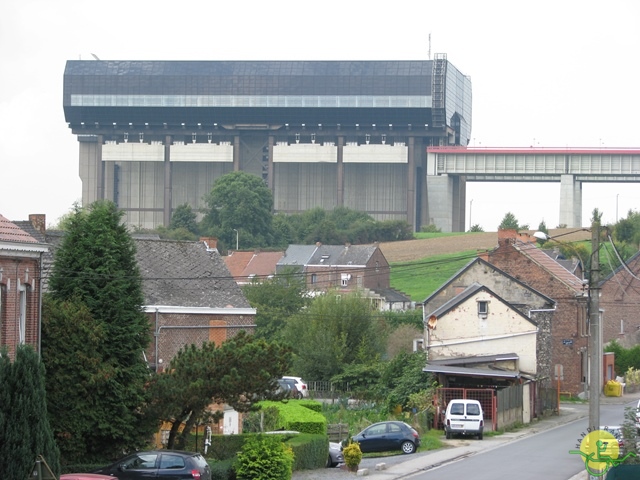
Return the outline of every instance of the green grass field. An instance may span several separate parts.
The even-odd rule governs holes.
[[[471,250],[452,254],[433,256],[410,262],[399,262],[391,264],[391,273],[390,277],[391,287],[401,291],[410,296],[413,301],[420,302],[426,298],[458,271],[477,256],[477,250]]]

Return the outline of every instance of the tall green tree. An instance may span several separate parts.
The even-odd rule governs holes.
[[[167,372],[156,375],[151,382],[152,403],[147,413],[152,417],[164,420],[172,424],[168,441],[168,448],[184,448],[186,439],[196,422],[204,417],[206,408],[212,403],[225,403],[242,412],[248,411],[256,401],[273,396],[277,388],[277,379],[286,373],[290,365],[291,354],[289,349],[277,343],[258,339],[242,332],[218,346],[209,341],[200,346],[189,345],[181,349],[171,361]],[[179,428],[184,422],[185,426],[178,438]]]
[[[204,198],[208,207],[201,226],[220,238],[228,246],[236,246],[236,229],[238,232],[238,239],[241,247],[258,247],[271,245],[273,235],[272,231],[273,199],[271,192],[262,180],[256,176],[245,172],[237,171],[224,175],[216,180],[210,193]]]
[[[529,228],[529,225],[523,224],[525,225],[520,225],[515,215],[511,212],[507,212],[503,218],[498,228],[499,230],[510,229],[521,230],[525,230]]]
[[[17,350],[14,363],[10,364],[5,354],[0,359],[0,377],[2,389],[0,408],[4,424],[0,434],[0,470],[3,478],[21,480],[30,477],[35,461],[41,454],[56,475],[60,473],[59,452],[49,424],[45,387],[45,369],[38,355],[30,345],[20,345]]]
[[[353,363],[368,363],[384,354],[386,335],[386,331],[382,317],[375,315],[370,302],[357,294],[340,295],[335,292],[330,292],[314,299],[308,308],[288,319],[282,336],[294,350],[294,371],[299,375],[309,379],[320,380],[328,380],[341,373],[346,366]]]
[[[146,403],[145,385],[149,375],[143,354],[150,341],[149,323],[143,311],[142,279],[136,263],[134,243],[122,221],[122,214],[112,202],[95,202],[84,211],[77,208],[68,223],[66,234],[57,250],[49,284],[52,298],[59,301],[69,300],[85,305],[93,319],[103,330],[104,340],[97,344],[96,351],[108,375],[90,391],[93,407],[88,411],[76,411],[77,415],[84,415],[93,427],[84,437],[88,458],[102,458],[120,455],[124,451],[139,447],[148,439],[155,426],[145,423],[140,411]],[[76,368],[86,368],[79,361]]]
[[[640,245],[640,212],[630,210],[627,214],[627,217],[620,220],[616,223],[613,230],[614,236],[617,241],[632,245],[639,249]]]
[[[57,300],[46,295],[43,302],[42,351],[42,360],[47,365],[46,386],[48,394],[48,410],[52,429],[61,453],[62,462],[68,464],[85,462],[89,455],[87,439],[92,436],[92,431],[95,427],[95,418],[87,413],[94,410],[94,390],[108,388],[109,379],[114,375],[114,365],[108,362],[103,362],[103,356],[100,352],[102,343],[106,341],[104,326],[94,320],[86,306],[81,302],[70,300]]]
[[[198,225],[196,220],[197,216],[189,204],[182,204],[176,208],[171,217],[170,230],[184,229],[193,234],[198,234]]]
[[[310,300],[307,291],[304,279],[301,275],[292,272],[277,275],[262,282],[256,282],[243,286],[243,292],[251,306],[257,310],[255,335],[259,338],[263,338],[269,341],[279,340],[287,318],[300,311],[309,304]]]

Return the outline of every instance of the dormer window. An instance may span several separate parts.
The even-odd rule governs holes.
[[[488,308],[489,302],[485,300],[479,300],[477,301],[478,311],[478,316],[483,319],[486,319],[488,315]]]

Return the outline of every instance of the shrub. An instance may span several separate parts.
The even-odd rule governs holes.
[[[247,440],[238,456],[235,467],[238,480],[290,480],[292,475],[292,469],[294,458],[293,453],[290,447],[285,446],[277,436],[272,437],[268,435],[262,435]]]
[[[352,442],[343,448],[343,454],[346,466],[351,471],[357,470],[360,463],[362,459],[362,452],[357,442]]]

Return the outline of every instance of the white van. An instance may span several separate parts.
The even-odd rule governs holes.
[[[476,400],[462,399],[452,399],[446,407],[444,426],[446,438],[451,439],[453,434],[457,434],[477,436],[479,440],[482,440],[484,423],[483,412],[480,402]]]

